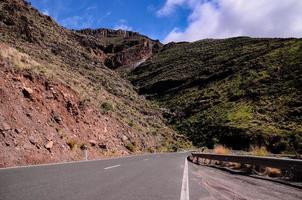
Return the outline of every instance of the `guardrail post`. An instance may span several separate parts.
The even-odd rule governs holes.
[[[84,144],[81,148],[83,151],[84,156],[84,160],[87,161],[88,159],[88,149],[87,145]]]
[[[193,156],[193,158],[192,162],[196,164],[198,163],[196,162],[198,158],[195,156]]]

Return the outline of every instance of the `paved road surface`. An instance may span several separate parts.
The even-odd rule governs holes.
[[[188,199],[195,200],[203,199],[207,200],[222,199],[263,199],[267,200],[272,199],[284,199],[288,200],[295,199],[302,199],[302,190],[263,180],[255,179],[238,175],[231,175],[226,172],[206,167],[196,166],[190,163],[185,164],[185,158],[189,153],[173,153],[169,154],[160,154],[139,156],[105,160],[55,165],[8,169],[0,169],[0,200],[74,200],[184,200]]]

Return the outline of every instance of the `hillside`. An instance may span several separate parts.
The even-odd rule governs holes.
[[[195,145],[213,147],[216,143],[224,144],[235,149],[248,149],[252,146],[266,146],[271,152],[278,153],[286,151],[293,152],[302,152],[302,39],[254,39],[246,37],[239,37],[230,39],[216,40],[211,39],[198,41],[193,43],[171,43],[167,45],[157,54],[129,73],[129,78],[138,89],[139,93],[143,94],[161,106],[167,109],[165,116],[174,127],[181,133],[188,135]]]
[[[118,73],[112,70],[125,65],[131,65],[149,57],[152,51],[156,51],[160,43],[133,32],[106,30],[84,30],[80,31],[68,30],[60,26],[51,18],[43,15],[30,5],[22,0],[2,0],[0,4],[0,128],[0,167],[7,166],[74,160],[83,159],[81,147],[88,145],[90,159],[115,155],[122,155],[137,152],[168,151],[176,147],[182,143],[175,134],[173,130],[166,126],[160,110],[154,106],[136,93],[129,82],[120,77]]]

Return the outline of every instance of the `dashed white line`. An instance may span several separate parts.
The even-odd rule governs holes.
[[[185,161],[184,170],[182,184],[180,199],[181,200],[189,200],[189,188],[188,173],[188,167],[187,158],[185,158]]]
[[[120,165],[113,165],[115,166],[110,166],[103,169],[105,170],[110,169],[118,167],[120,167]]]
[[[148,159],[144,159],[144,161],[150,160]]]

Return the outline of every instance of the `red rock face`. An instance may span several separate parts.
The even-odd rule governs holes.
[[[78,31],[82,37],[82,41],[86,41],[88,37],[94,37],[94,42],[98,41],[98,45],[92,45],[93,53],[105,55],[101,57],[101,61],[108,67],[112,69],[116,69],[121,67],[128,68],[132,68],[134,67],[143,60],[145,60],[152,56],[156,52],[157,52],[161,49],[163,45],[158,41],[153,40],[147,37],[135,32],[120,30],[100,29],[94,30],[88,29]]]
[[[61,84],[50,81],[42,77],[37,76],[24,72],[14,72],[2,65],[0,72],[0,136],[1,140],[0,147],[1,151],[0,156],[0,167],[18,165],[74,160],[81,159],[82,153],[78,147],[71,151],[70,143],[72,142],[79,147],[83,144],[90,140],[94,140],[97,145],[106,145],[107,148],[115,150],[117,155],[122,154],[128,154],[119,139],[121,130],[127,130],[127,127],[115,119],[98,113],[93,107],[84,106],[76,93],[69,88]],[[105,156],[103,149],[95,145],[89,149],[91,159]]]

